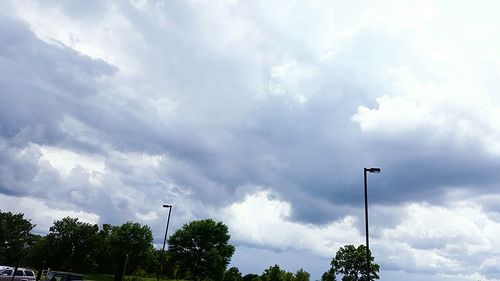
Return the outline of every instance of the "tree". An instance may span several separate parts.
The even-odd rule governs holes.
[[[110,239],[111,233],[114,227],[109,224],[103,224],[102,227],[97,234],[97,244],[98,250],[95,257],[96,263],[96,272],[102,273],[106,273],[111,274],[115,272],[113,257],[111,255],[111,250]]]
[[[321,278],[321,281],[336,281],[336,277],[335,272],[331,269],[330,269],[324,273],[323,274]]]
[[[125,263],[125,260],[127,264],[125,273],[131,273],[146,265],[147,261],[151,260],[154,250],[152,245],[153,239],[152,233],[149,227],[138,223],[128,222],[120,226],[113,226],[109,227],[108,240],[110,252],[110,256],[112,261],[109,265],[112,266],[115,272],[115,280],[122,280]]]
[[[236,267],[232,267],[226,271],[224,275],[224,281],[242,281],[242,276],[238,268]]]
[[[168,279],[184,279],[184,273],[179,269],[179,265],[172,257],[172,253],[168,251],[164,250],[162,255],[162,249],[155,249],[151,258],[153,258],[149,262],[147,267],[143,268],[148,272],[158,272],[163,255],[163,263],[161,269],[160,275]]]
[[[50,250],[48,265],[54,267],[64,270],[79,272],[91,272],[95,265],[94,259],[97,248],[97,234],[99,229],[97,225],[78,221],[78,218],[66,217],[55,222],[50,228],[47,237],[47,243]]]
[[[244,276],[243,276],[242,280],[245,281],[261,281],[261,279],[259,275],[255,274],[250,273],[252,274],[247,274]]]
[[[310,281],[310,273],[309,273],[305,271],[302,268],[298,270],[295,275],[294,281]]]
[[[10,212],[0,212],[0,264],[15,264],[19,261],[23,262],[23,258],[27,256],[29,246],[33,244],[33,236],[30,231],[36,226],[26,219],[22,213],[14,214]]]
[[[262,281],[281,281],[284,279],[285,271],[281,269],[279,265],[275,264],[277,265],[271,266],[267,269],[266,268],[261,276]]]
[[[343,276],[341,281],[362,281],[366,280],[366,270],[367,266],[366,255],[366,247],[363,245],[358,246],[357,248],[353,245],[346,245],[338,250],[335,257],[332,260],[330,270],[324,273],[321,281],[328,281],[335,280],[335,275],[340,274]],[[370,280],[379,279],[379,266],[374,261],[374,257],[369,252],[370,262]]]
[[[215,280],[222,280],[227,266],[235,250],[234,246],[228,243],[230,236],[228,233],[228,227],[221,222],[216,222],[210,219],[193,221],[185,225],[174,233],[168,240],[169,246],[169,251],[172,255],[172,258],[178,262],[181,270],[189,277],[194,280],[200,280],[204,279]]]
[[[34,269],[40,274],[44,268],[46,261],[46,257],[49,250],[47,242],[47,237],[39,235],[32,235],[32,242],[33,244],[29,247],[29,251],[26,260],[27,260],[26,264],[31,266]],[[37,280],[40,279],[41,275],[37,275]]]
[[[295,281],[295,277],[293,273],[291,272],[285,272],[283,281]]]
[[[274,265],[265,270],[262,275],[261,278],[262,281],[294,281],[294,277],[293,273],[285,271],[286,270],[281,269],[279,265]]]

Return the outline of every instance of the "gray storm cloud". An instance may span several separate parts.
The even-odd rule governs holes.
[[[326,2],[324,6],[276,3],[188,3],[184,2],[104,3],[96,1],[86,9],[72,2],[14,2],[2,3],[5,13],[0,15],[0,193],[11,198],[37,198],[49,208],[80,211],[104,224],[135,220],[150,224],[159,238],[163,227],[159,206],[166,200],[177,206],[174,229],[191,219],[226,215],[222,210],[244,206],[245,199],[265,190],[270,197],[258,197],[263,203],[289,202],[290,212],[276,218],[276,222],[307,233],[340,221],[351,216],[356,218],[348,230],[362,232],[362,167],[378,164],[384,172],[370,178],[375,246],[384,256],[380,262],[389,269],[428,274],[436,273],[466,276],[470,271],[495,278],[496,251],[485,257],[497,240],[489,236],[489,228],[464,222],[491,245],[483,244],[462,233],[455,246],[448,233],[431,237],[404,223],[415,212],[420,215],[421,227],[438,228],[425,222],[426,210],[436,210],[445,219],[455,215],[481,217],[494,229],[499,219],[493,198],[497,196],[500,130],[493,120],[500,115],[495,94],[499,83],[476,75],[484,70],[488,52],[472,61],[466,45],[462,53],[448,56],[450,45],[437,40],[429,25],[446,26],[433,20],[432,13],[422,18],[395,4],[399,13],[389,13],[394,7],[367,6],[362,9],[349,8],[349,17],[338,11],[338,4]],[[245,252],[237,260],[254,251],[295,251],[304,245],[282,245],[272,239],[263,244],[249,236],[232,237]],[[460,213],[456,202],[466,202],[470,213]],[[52,199],[65,197],[60,206],[51,205]],[[445,268],[441,270],[424,263],[428,260]],[[425,13],[429,7],[422,5],[415,8]],[[466,247],[468,243],[480,245],[472,250]],[[488,69],[499,66],[496,59]],[[483,269],[472,270],[467,263]],[[398,242],[389,248],[391,238]]]

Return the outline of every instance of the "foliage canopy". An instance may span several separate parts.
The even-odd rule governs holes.
[[[331,260],[331,268],[323,274],[322,281],[335,281],[338,274],[342,275],[342,281],[362,281],[366,280],[366,270],[367,266],[366,253],[366,248],[363,244],[357,247],[353,245],[346,245],[338,250],[335,257]],[[379,266],[374,262],[374,258],[369,251],[370,265],[370,280],[374,280],[379,279]]]
[[[36,226],[26,219],[25,219],[23,214],[14,214],[10,212],[0,212],[0,264],[14,264],[27,255],[27,248],[33,243],[35,238],[30,232]]]
[[[214,280],[223,280],[225,271],[235,250],[234,246],[229,244],[230,235],[228,233],[228,227],[221,222],[216,222],[211,219],[192,221],[176,231],[168,240],[169,246],[169,250],[173,259],[177,261],[181,270],[183,271],[194,280],[201,280],[205,279]]]

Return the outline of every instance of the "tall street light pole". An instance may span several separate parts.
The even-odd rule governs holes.
[[[367,173],[380,173],[382,169],[378,168],[364,168],[364,188],[365,210],[365,220],[366,242],[366,281],[370,281],[370,259],[369,242],[369,238],[368,217],[368,201],[367,180]]]
[[[160,260],[160,265],[157,277],[157,281],[159,281],[161,272],[163,268],[163,260],[165,248],[167,237],[168,230],[169,226],[170,217],[172,208],[172,205],[163,205],[164,208],[169,208],[169,212],[168,215],[166,229],[163,244]]]

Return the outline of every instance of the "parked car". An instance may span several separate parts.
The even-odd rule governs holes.
[[[47,281],[82,281],[83,279],[83,275],[75,273],[67,272],[54,271],[50,271],[47,276]]]
[[[23,268],[18,268],[16,272],[15,271],[14,281],[35,281],[35,275],[33,271],[29,269]],[[15,268],[12,267],[1,270],[0,271],[0,281],[8,281],[12,280],[12,277],[14,269]]]

